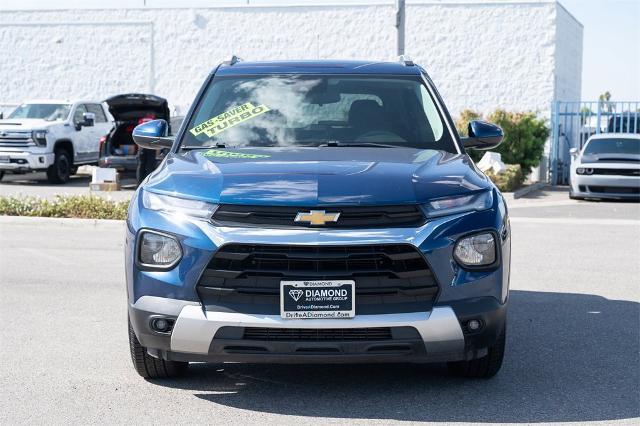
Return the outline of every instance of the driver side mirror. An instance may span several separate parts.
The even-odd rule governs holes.
[[[161,119],[157,119],[140,124],[134,128],[132,136],[136,144],[142,148],[159,150],[172,147],[175,138],[169,136],[169,126],[166,120]]]
[[[578,149],[574,147],[569,150],[570,155],[573,157],[577,156],[579,151]]]
[[[84,121],[77,122],[76,125],[76,130],[80,131],[82,127],[90,127],[94,126],[95,120],[95,114],[93,113],[86,112],[82,114],[83,120]]]
[[[499,126],[479,120],[473,120],[468,125],[468,137],[462,139],[465,148],[484,150],[491,149],[497,147],[503,140],[504,135],[502,130]]]

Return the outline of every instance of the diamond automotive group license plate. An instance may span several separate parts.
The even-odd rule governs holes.
[[[355,316],[355,282],[351,280],[319,280],[315,281],[281,281],[281,317],[287,319],[314,319],[337,318],[351,318]]]

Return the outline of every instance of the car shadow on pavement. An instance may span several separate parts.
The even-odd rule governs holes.
[[[233,364],[217,365],[193,364],[187,377],[154,384],[194,391],[197,398],[217,404],[247,410],[293,416],[363,419],[452,422],[556,422],[626,419],[640,416],[638,396],[640,392],[639,317],[640,303],[611,300],[596,295],[518,291],[511,291],[507,351],[503,369],[495,378],[488,380],[467,380],[449,376],[444,365],[251,365]]]

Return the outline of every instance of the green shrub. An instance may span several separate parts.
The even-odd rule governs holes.
[[[495,174],[490,171],[486,172],[485,173],[498,188],[501,192],[513,192],[521,186],[525,178],[520,165],[507,165],[507,170],[500,174]]]
[[[538,165],[543,152],[545,143],[549,135],[549,130],[544,119],[539,119],[534,112],[509,112],[499,109],[488,116],[486,120],[501,127],[505,133],[504,141],[501,145],[491,151],[500,153],[504,164],[520,164],[523,176],[528,175],[533,167]],[[463,110],[456,122],[456,127],[461,136],[467,136],[467,126],[469,121],[483,118],[480,113],[470,110]],[[484,151],[470,150],[467,152],[473,160],[477,162],[484,155]]]
[[[49,200],[32,197],[26,197],[4,196],[0,197],[0,215],[19,216],[66,217],[96,219],[116,219],[121,220],[126,219],[128,205],[127,201],[116,202],[95,196],[86,196],[58,196],[53,200]]]

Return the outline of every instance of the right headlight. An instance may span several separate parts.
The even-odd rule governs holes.
[[[496,244],[494,234],[487,232],[477,234],[461,238],[455,245],[454,254],[456,261],[464,266],[479,267],[491,265],[495,262],[497,257],[496,252]]]
[[[148,210],[162,211],[168,213],[193,217],[201,219],[210,219],[217,207],[217,205],[197,200],[183,198],[155,193],[143,190],[142,195],[143,206]]]
[[[46,138],[47,130],[37,130],[32,132],[32,138],[37,145],[40,146],[46,146]]]
[[[138,261],[142,266],[161,269],[170,269],[182,258],[182,250],[178,241],[172,236],[152,231],[145,231],[140,232],[139,238]]]

